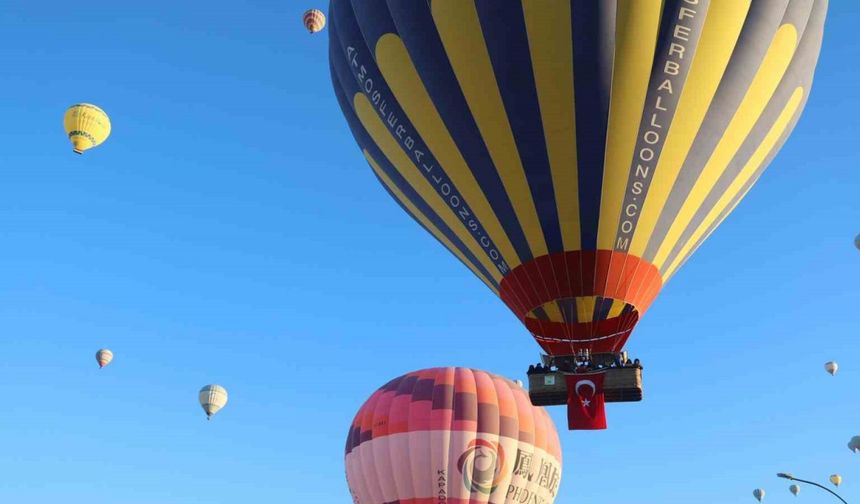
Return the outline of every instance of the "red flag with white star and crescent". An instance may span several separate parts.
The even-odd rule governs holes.
[[[580,374],[566,375],[566,379],[568,395],[568,430],[593,430],[606,429],[606,423],[604,395],[603,387],[604,377],[603,372],[593,374]]]

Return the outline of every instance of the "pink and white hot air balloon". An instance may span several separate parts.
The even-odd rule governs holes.
[[[111,362],[113,358],[113,354],[111,350],[103,348],[97,351],[96,355],[96,359],[98,363],[100,369],[105,367]]]
[[[345,452],[345,462],[348,485],[355,503],[368,504],[398,503],[407,504],[471,504],[486,503],[509,504],[531,502],[552,504],[557,494],[561,475],[561,455],[558,434],[552,421],[544,409],[531,405],[527,392],[511,380],[479,370],[448,367],[416,371],[394,379],[375,392],[359,410],[348,433]]]
[[[303,23],[310,34],[316,33],[322,30],[325,26],[326,22],[326,18],[323,12],[318,9],[308,9],[303,15]]]

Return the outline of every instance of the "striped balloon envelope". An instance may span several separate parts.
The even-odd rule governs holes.
[[[319,32],[325,27],[326,21],[324,13],[317,9],[308,9],[303,15],[303,23],[308,31],[312,34]]]
[[[362,406],[353,421],[347,437],[345,459],[347,480],[355,504],[433,504],[438,503],[457,504],[537,502],[551,504],[556,496],[561,476],[561,455],[558,434],[552,421],[544,409],[532,406],[526,391],[512,381],[483,371],[463,368],[448,367],[420,370],[398,377],[377,390]]]
[[[504,0],[332,0],[330,8],[330,64],[335,93],[353,134],[378,180],[400,206],[448,249],[507,304],[548,354],[618,351],[666,282],[738,204],[787,140],[808,98],[821,43],[827,0]]]
[[[202,387],[198,394],[199,403],[204,410],[207,416],[207,420],[220,411],[228,403],[228,394],[225,388],[216,384],[210,384]]]
[[[104,348],[97,351],[95,356],[98,364],[99,368],[103,368],[111,362],[113,358],[113,354],[111,350]]]

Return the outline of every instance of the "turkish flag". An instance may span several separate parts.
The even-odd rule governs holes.
[[[599,372],[592,374],[576,374],[566,375],[568,398],[568,430],[591,430],[606,429],[605,405],[603,388],[604,374]]]

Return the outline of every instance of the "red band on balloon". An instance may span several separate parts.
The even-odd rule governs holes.
[[[572,352],[571,342],[579,342],[595,351],[614,351],[620,349],[638,320],[651,304],[662,286],[661,276],[654,265],[636,256],[612,250],[568,251],[539,257],[514,269],[505,276],[500,285],[500,297],[533,334],[544,349],[553,354]],[[633,306],[636,311],[607,320],[573,323],[545,321],[528,315],[546,303],[574,297],[598,296],[622,301]]]

